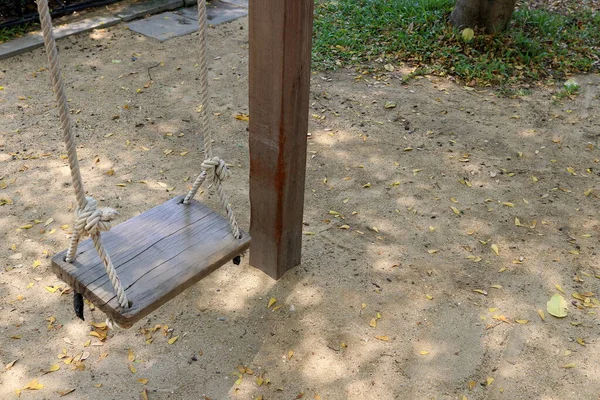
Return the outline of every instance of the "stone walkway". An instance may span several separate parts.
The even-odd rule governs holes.
[[[150,0],[145,2],[132,4],[125,8],[114,13],[91,17],[83,20],[54,27],[54,35],[57,40],[68,36],[114,25],[126,21],[129,29],[144,35],[161,41],[195,32],[198,28],[196,4],[194,0]],[[231,21],[248,14],[248,0],[213,0],[207,6],[207,16],[209,24],[215,25]],[[30,51],[43,45],[43,40],[41,32],[34,32],[25,36],[0,44],[0,60]],[[151,17],[143,18],[151,14]]]

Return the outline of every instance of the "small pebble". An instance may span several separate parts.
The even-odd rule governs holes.
[[[295,312],[296,310],[294,305],[290,305],[289,310],[291,313]]]

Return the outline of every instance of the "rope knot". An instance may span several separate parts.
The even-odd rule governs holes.
[[[217,178],[221,181],[223,181],[231,176],[231,173],[226,164],[224,160],[216,156],[209,159],[204,160],[201,165],[202,169],[208,173],[212,168],[214,173]]]
[[[110,221],[116,218],[118,212],[111,208],[97,208],[97,201],[91,197],[86,197],[87,203],[84,209],[78,209],[75,224],[75,230],[82,236],[93,235],[103,231],[108,231],[111,227]]]

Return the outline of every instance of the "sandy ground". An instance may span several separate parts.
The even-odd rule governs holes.
[[[378,79],[348,71],[313,73],[302,264],[276,282],[243,261],[240,267],[228,264],[127,331],[106,332],[89,324],[104,322],[104,314],[86,307],[87,322],[74,319],[71,296],[49,270],[49,256],[67,247],[75,201],[65,160],[44,53],[40,50],[1,62],[0,73],[0,247],[0,363],[0,397],[31,399],[54,399],[70,389],[69,399],[236,399],[598,399],[600,395],[600,322],[597,305],[600,288],[599,237],[600,77],[580,75],[581,94],[573,99],[552,100],[556,88],[534,88],[529,95],[513,99],[497,97],[492,89],[468,89],[445,78],[429,77],[402,84],[403,68]],[[130,32],[121,25],[60,41],[61,55],[79,143],[78,148],[85,188],[103,204],[118,209],[122,221],[185,191],[203,159],[198,152],[195,34],[159,43]],[[247,19],[216,27],[210,33],[212,108],[217,152],[231,163],[234,177],[225,185],[244,228],[249,225],[247,123],[234,117],[247,111]],[[562,294],[568,303],[568,316],[560,319],[548,315],[546,304],[553,294]],[[200,198],[217,208],[216,196],[205,193]]]

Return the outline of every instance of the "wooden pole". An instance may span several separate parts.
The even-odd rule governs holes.
[[[302,223],[306,162],[312,31],[314,0],[249,0],[249,101],[250,119],[249,128],[251,220],[250,233],[252,240],[249,263],[276,279],[301,262]]]

